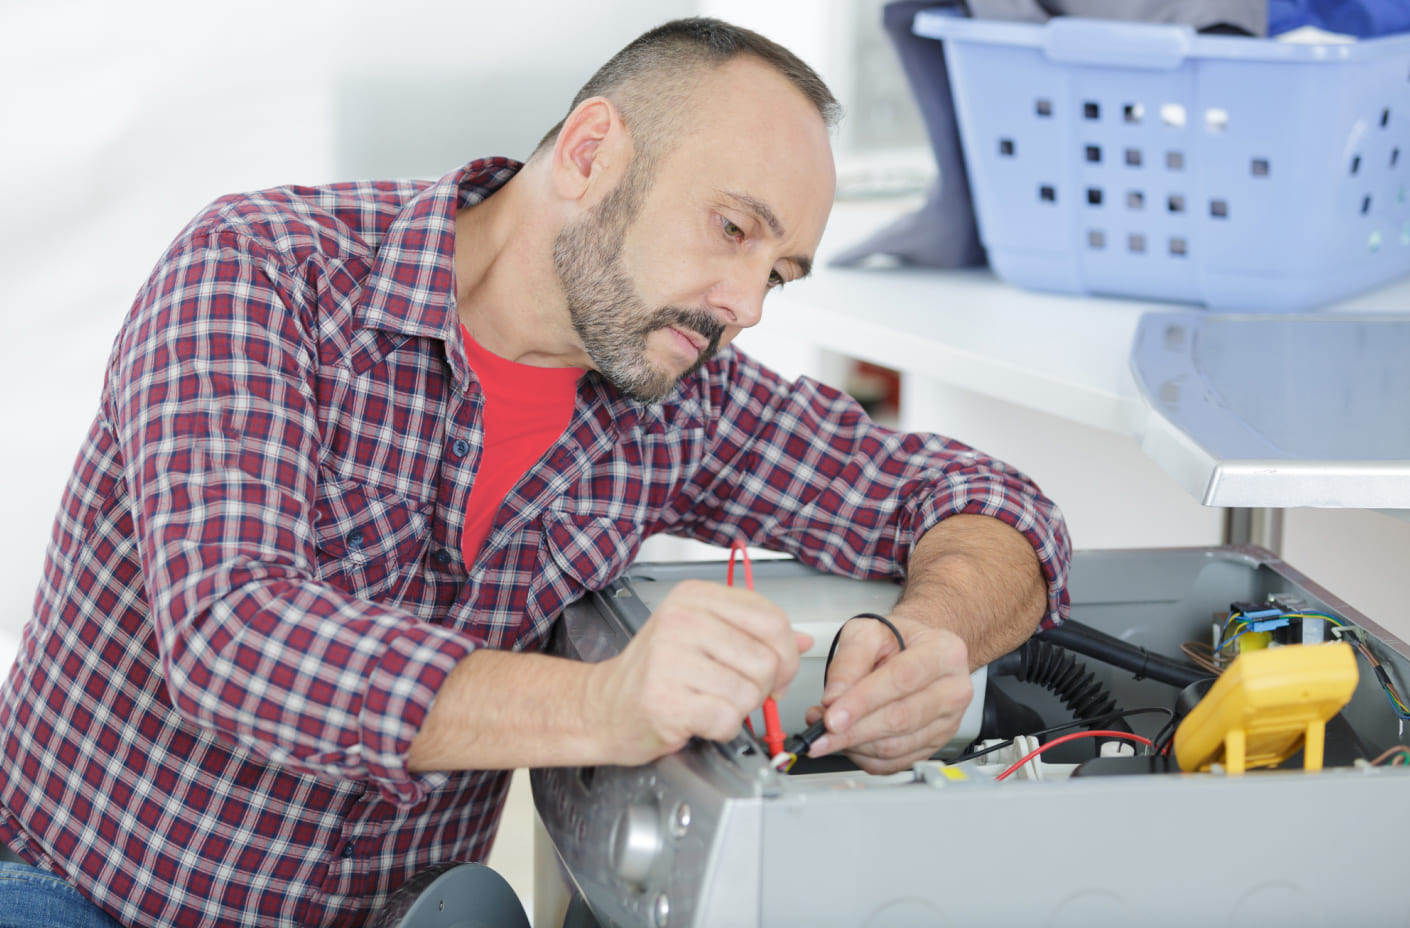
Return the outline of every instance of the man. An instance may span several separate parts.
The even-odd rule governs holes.
[[[952,441],[877,429],[849,399],[809,381],[787,384],[727,345],[759,317],[766,291],[808,274],[834,193],[828,129],[836,104],[815,74],[782,47],[713,20],[683,20],[647,33],[603,67],[528,161],[479,160],[433,184],[407,182],[282,189],[218,200],[177,238],[138,297],[114,349],[99,413],[62,504],[33,617],[0,706],[0,841],[125,924],[354,925],[425,865],[486,855],[513,767],[648,762],[694,737],[729,738],[761,700],[788,687],[803,644],[779,609],[746,589],[681,583],[619,657],[589,666],[536,654],[563,605],[623,573],[646,535],[663,532],[776,547],[826,569],[858,576],[906,576],[906,592],[891,617],[907,649],[879,622],[848,623],[820,703],[829,729],[813,752],[845,751],[866,770],[898,770],[930,754],[951,736],[970,697],[968,672],[1064,616],[1067,539],[1058,512],[1023,476]]]

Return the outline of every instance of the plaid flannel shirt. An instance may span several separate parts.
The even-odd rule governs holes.
[[[0,701],[0,838],[31,862],[61,874],[124,924],[354,926],[423,866],[487,856],[509,779],[504,772],[410,774],[406,754],[447,672],[474,648],[538,649],[564,605],[622,574],[646,536],[663,531],[726,545],[737,537],[786,551],[822,569],[854,576],[897,576],[922,531],[953,512],[980,512],[1005,520],[1033,542],[1050,586],[1046,625],[1065,617],[1068,541],[1060,514],[1024,476],[953,441],[877,428],[850,399],[807,379],[791,384],[728,348],[659,405],[638,406],[589,373],[566,432],[510,492],[475,563],[463,564],[459,539],[480,452],[480,387],[463,354],[454,303],[454,214],[491,194],[519,165],[487,158],[435,182],[386,182],[279,189],[219,199],[180,233],[141,292],[115,343],[98,411],[60,506],[32,618]]]

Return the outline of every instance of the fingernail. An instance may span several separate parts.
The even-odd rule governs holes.
[[[831,702],[840,696],[847,688],[845,684],[838,682],[826,685],[822,697],[825,703]]]
[[[850,722],[850,714],[846,709],[834,711],[827,716],[827,726],[829,730],[836,732],[842,732],[846,730]]]
[[[830,752],[831,748],[830,740],[827,736],[823,736],[813,743],[809,751],[809,756],[816,757],[820,757]]]

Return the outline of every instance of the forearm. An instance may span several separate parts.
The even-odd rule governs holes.
[[[681,748],[692,736],[722,741],[736,734],[744,718],[769,695],[783,691],[797,672],[800,652],[812,644],[807,635],[795,636],[785,612],[751,590],[687,580],[673,588],[622,652],[603,662],[588,664],[544,655],[480,650],[468,655],[449,673],[411,745],[408,764],[413,772],[541,766],[644,763]]]
[[[593,726],[589,718],[589,682],[594,665],[538,654],[479,649],[461,660],[445,681],[410,748],[407,767],[414,773],[438,770],[490,769],[603,763],[611,759],[604,743],[607,732]]]
[[[907,584],[893,614],[954,632],[967,646],[971,671],[1014,649],[1032,634],[1047,609],[1047,584],[1031,543],[1016,530],[998,519],[963,513],[946,519],[931,528],[918,542],[909,560]]]

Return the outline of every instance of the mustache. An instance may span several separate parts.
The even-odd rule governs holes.
[[[712,356],[718,349],[725,327],[709,313],[702,310],[679,307],[668,307],[660,312],[653,321],[652,329],[662,329],[673,326],[689,329],[702,336],[708,343],[701,353],[702,359]]]

